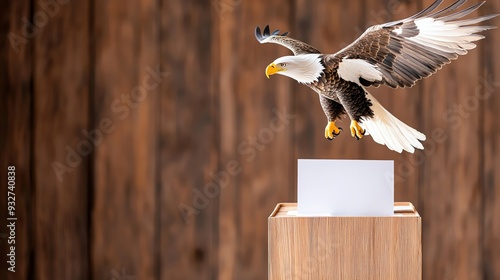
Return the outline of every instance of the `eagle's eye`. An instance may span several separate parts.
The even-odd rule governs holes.
[[[284,63],[280,63],[281,68],[282,67],[286,67],[286,64]]]

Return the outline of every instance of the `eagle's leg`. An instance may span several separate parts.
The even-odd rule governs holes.
[[[335,101],[320,94],[320,103],[325,114],[327,118],[328,122],[325,128],[325,138],[329,140],[333,140],[337,136],[338,136],[343,129],[336,126],[335,121],[336,120],[345,114],[345,110],[341,104]]]
[[[363,118],[371,118],[375,115],[371,108],[372,104],[370,99],[367,98],[367,93],[364,88],[357,84],[352,82],[349,82],[344,85],[345,87],[342,91],[337,93],[338,98],[344,106],[351,120],[350,128],[352,137],[356,138],[358,141],[362,138],[366,131],[359,125]]]
[[[350,128],[352,137],[354,137],[358,140],[362,138],[366,131],[360,127],[359,123],[357,121],[353,120],[351,120]]]
[[[325,128],[325,138],[329,140],[333,140],[335,137],[339,135],[342,130],[342,128],[339,128],[336,126],[334,121],[328,121],[328,123]]]

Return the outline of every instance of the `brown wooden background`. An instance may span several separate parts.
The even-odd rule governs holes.
[[[7,165],[16,165],[17,265],[15,274],[5,271],[6,238],[1,235],[0,279],[122,279],[131,274],[138,279],[265,279],[267,275],[267,218],[277,202],[296,201],[296,163],[298,158],[394,159],[395,163],[396,201],[413,201],[423,218],[423,243],[424,279],[500,279],[500,125],[498,121],[500,76],[499,30],[489,31],[476,49],[412,89],[395,91],[387,88],[372,90],[380,101],[399,118],[427,135],[426,151],[400,155],[374,143],[369,136],[358,143],[345,133],[331,143],[323,138],[325,119],[314,92],[285,77],[264,78],[265,65],[289,51],[276,45],[258,45],[253,36],[254,26],[270,24],[327,52],[334,52],[356,38],[369,25],[409,16],[432,2],[387,0],[287,1],[222,0],[206,1],[163,0],[122,1],[18,0],[4,1],[0,10],[1,113],[0,138],[1,225],[5,224]],[[100,129],[103,121],[109,130],[96,145],[85,146],[84,130]],[[223,180],[224,189],[213,188],[212,175],[228,170],[234,173]],[[500,1],[489,0],[480,13],[500,13]],[[180,205],[199,206],[186,222],[179,209]],[[54,161],[68,166],[60,182],[53,169]],[[67,150],[79,148],[87,154],[80,161]],[[151,72],[158,68],[169,75],[151,81]],[[293,119],[276,119],[277,112],[292,114]],[[197,193],[206,189],[211,198],[199,199]],[[13,47],[7,34],[19,35]],[[130,95],[135,94],[143,101],[129,102]]]

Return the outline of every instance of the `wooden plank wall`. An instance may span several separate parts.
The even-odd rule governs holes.
[[[157,1],[96,1],[93,10],[93,23],[91,31],[93,35],[94,75],[94,110],[92,127],[99,128],[103,138],[93,154],[94,158],[92,185],[93,189],[90,238],[92,242],[90,249],[91,279],[103,279],[118,275],[133,275],[140,279],[154,279],[157,274],[157,217],[158,211],[156,201],[158,159],[154,155],[159,154],[158,146],[160,85],[162,81],[161,70],[159,63],[159,32],[158,5]]]
[[[33,156],[32,141],[34,134],[32,123],[33,119],[33,71],[32,42],[25,40],[15,40],[14,46],[10,44],[7,34],[22,34],[22,17],[30,17],[30,0],[10,1],[0,10],[0,59],[1,63],[0,72],[0,84],[2,100],[0,104],[0,164],[1,168],[0,177],[3,186],[0,193],[0,219],[2,223],[0,230],[0,279],[29,279],[33,270],[32,252],[34,235],[34,220],[32,215],[33,209],[32,201],[34,189],[33,166],[32,162]],[[11,234],[7,230],[5,222],[7,213],[7,166],[15,166],[17,175],[16,182],[17,186],[16,193],[16,217],[24,223],[17,223],[16,230],[16,254],[17,260],[16,264],[17,270],[16,275],[9,273],[6,268],[8,249],[7,237]]]
[[[498,56],[495,50],[500,43],[500,34],[497,32],[492,32],[489,43],[482,45],[480,55],[480,61],[481,61],[479,74],[480,88],[478,85],[478,92],[481,101],[480,106],[476,111],[480,113],[481,136],[480,140],[481,152],[479,181],[482,193],[481,234],[482,259],[480,264],[484,279],[494,279],[500,277],[500,250],[498,250],[498,244],[500,244],[500,219],[497,218],[500,211],[500,191],[498,190],[500,183],[500,162],[499,158],[500,150],[499,144],[500,138],[498,131],[500,127],[496,113],[500,105],[500,98],[496,95],[500,86],[500,65]],[[500,8],[499,0],[486,3],[486,10],[498,12]]]
[[[35,277],[39,279],[85,279],[89,277],[88,248],[89,242],[88,194],[90,179],[88,175],[89,159],[86,155],[92,153],[92,146],[85,142],[81,131],[89,127],[88,117],[90,108],[89,99],[90,78],[89,63],[89,8],[87,3],[77,2],[62,6],[55,2],[54,6],[33,5],[34,24],[39,26],[37,34],[33,39],[33,154],[34,196],[32,200],[34,241],[33,248]],[[43,25],[43,15],[47,15],[47,25]],[[80,265],[66,265],[73,262]],[[67,168],[67,173],[60,171]],[[56,175],[54,167],[58,170]]]
[[[413,202],[423,218],[423,279],[500,279],[500,143],[498,118],[500,77],[499,30],[488,31],[476,49],[410,90],[380,88],[371,90],[382,103],[403,121],[427,134],[426,150],[411,154],[397,154],[373,142],[369,137],[357,142],[345,132],[332,142],[322,138],[326,121],[315,93],[285,77],[264,78],[265,65],[289,51],[276,45],[258,45],[253,36],[254,26],[270,24],[327,52],[334,52],[359,36],[367,26],[408,16],[430,4],[433,0],[413,1],[383,0],[371,1],[363,0],[307,1],[303,0],[257,1],[233,0],[195,1],[170,0],[116,1],[8,1],[0,13],[1,100],[0,105],[0,181],[5,183],[7,166],[16,165],[17,184],[16,273],[6,272],[6,228],[0,229],[0,279],[126,279],[127,275],[142,279],[265,279],[267,275],[267,217],[278,202],[295,201],[297,158],[394,159],[396,200]],[[500,12],[499,1],[487,1],[480,14]],[[0,194],[0,220],[5,222],[6,192],[3,187]],[[348,120],[340,124],[347,130]]]
[[[156,195],[160,197],[159,213],[160,217],[159,258],[160,271],[158,276],[162,279],[206,279],[215,278],[217,271],[216,257],[217,215],[217,205],[214,200],[205,196],[206,184],[211,180],[208,173],[217,171],[219,163],[217,125],[218,115],[214,108],[218,93],[212,83],[214,79],[211,62],[212,49],[210,42],[213,30],[213,25],[210,2],[204,1],[195,2],[166,1],[161,6],[162,13],[160,35],[162,39],[161,46],[161,65],[169,74],[161,84],[160,97],[161,114],[158,135],[160,139],[160,190]],[[222,193],[207,186],[209,196],[216,196]],[[181,204],[184,216],[180,211]]]

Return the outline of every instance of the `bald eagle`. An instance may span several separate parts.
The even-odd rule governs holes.
[[[325,138],[331,140],[340,134],[341,130],[334,122],[347,114],[351,120],[350,127],[351,135],[358,140],[365,135],[371,135],[374,141],[400,153],[404,150],[413,154],[415,148],[423,149],[422,141],[426,139],[425,135],[402,122],[385,109],[366,89],[371,86],[385,85],[392,88],[405,87],[412,87],[416,81],[431,75],[457,57],[476,47],[473,42],[485,38],[477,33],[496,27],[473,25],[497,17],[497,13],[468,19],[461,19],[479,8],[484,2],[473,5],[460,11],[455,11],[467,0],[459,0],[439,11],[435,11],[443,0],[438,0],[418,13],[405,19],[373,26],[369,28],[353,43],[334,54],[324,54],[315,48],[301,41],[287,37],[288,31],[282,34],[277,30],[271,33],[268,25],[262,31],[256,26],[255,37],[261,43],[274,43],[289,48],[295,55],[281,57],[268,65],[265,71],[267,77],[274,74],[285,75],[311,88],[318,93],[321,106],[328,120],[325,130]]]

